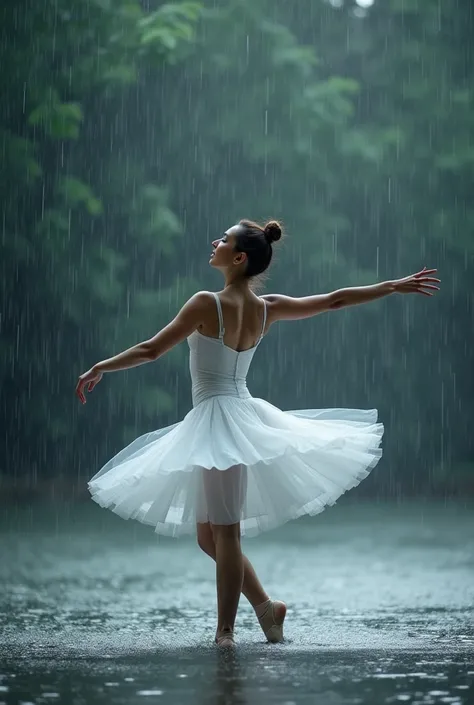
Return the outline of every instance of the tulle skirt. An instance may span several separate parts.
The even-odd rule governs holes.
[[[240,534],[252,537],[304,515],[316,515],[335,502],[342,494],[360,483],[376,465],[382,454],[380,446],[384,428],[382,423],[377,423],[377,409],[308,409],[284,411],[262,399],[217,395],[198,404],[179,422],[145,434],[137,438],[105,464],[87,484],[94,501],[125,519],[134,519],[154,527],[155,533],[175,537],[196,533],[196,523],[232,524],[240,522]]]

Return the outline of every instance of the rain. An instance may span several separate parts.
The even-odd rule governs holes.
[[[1,270],[0,704],[149,702],[254,705],[433,703],[474,704],[474,363],[474,165],[473,10],[463,0],[170,0],[6,0],[1,7]],[[236,649],[219,649],[214,642],[217,621],[216,566],[192,535],[165,535],[131,516],[129,521],[91,499],[89,480],[128,445],[192,418],[194,400],[188,336],[153,359],[143,357],[144,345],[169,325],[196,292],[222,292],[225,281],[210,257],[213,243],[241,219],[280,222],[284,236],[272,246],[271,266],[252,280],[252,293],[267,298],[270,319],[273,294],[296,298],[332,293],[342,305],[310,315],[271,321],[253,356],[246,380],[251,396],[284,411],[300,413],[331,409],[332,419],[367,409],[376,434],[384,424],[379,462],[345,486],[339,499],[317,512],[298,513],[256,536],[242,534],[242,548],[272,599],[286,602],[285,641],[268,644],[250,601],[242,594],[235,624]],[[80,400],[77,381],[98,363],[136,349],[135,364],[103,374]],[[428,269],[436,290],[396,284]],[[180,450],[199,447],[200,437],[189,433]],[[378,286],[378,294],[356,295],[355,288]],[[323,470],[331,484],[331,463]]]

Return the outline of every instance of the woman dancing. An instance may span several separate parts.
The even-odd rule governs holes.
[[[243,219],[214,241],[210,264],[224,275],[224,288],[219,292],[199,291],[186,302],[174,319],[153,337],[97,364],[79,377],[75,392],[85,405],[85,389],[91,392],[105,373],[133,367],[156,360],[185,339],[189,344],[193,407],[181,421],[140,436],[111,459],[87,483],[93,500],[126,519],[132,518],[154,527],[156,533],[175,537],[196,532],[199,546],[216,561],[217,611],[216,644],[225,647],[234,646],[234,623],[242,591],[250,603],[269,642],[282,642],[286,603],[271,599],[262,586],[248,558],[241,551],[241,535],[254,536],[303,515],[315,515],[336,502],[337,498],[363,480],[380,459],[383,424],[377,422],[377,409],[307,409],[286,411],[250,394],[245,380],[255,351],[271,326],[277,321],[303,319],[351,305],[361,304],[395,293],[420,293],[431,297],[440,280],[431,275],[437,271],[424,269],[416,274],[370,286],[343,288],[329,293],[298,297],[276,294],[257,296],[252,289],[256,277],[267,269],[272,259],[273,243],[283,235],[279,223],[271,220],[264,226]]]

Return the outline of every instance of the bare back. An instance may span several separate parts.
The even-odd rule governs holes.
[[[246,295],[238,295],[225,292],[217,292],[221,305],[225,331],[223,341],[225,345],[237,351],[243,351],[255,346],[261,335],[264,316],[264,301],[254,294]],[[205,320],[196,329],[203,335],[213,338],[218,338],[219,332],[219,320],[214,297],[210,292],[209,297],[210,303]],[[263,334],[265,334],[271,324],[267,319]]]

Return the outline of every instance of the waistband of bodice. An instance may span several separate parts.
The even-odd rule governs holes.
[[[251,397],[245,379],[242,378],[238,379],[209,377],[204,379],[199,379],[194,382],[192,386],[192,393],[193,407],[206,399],[220,395],[231,396],[246,399]]]

